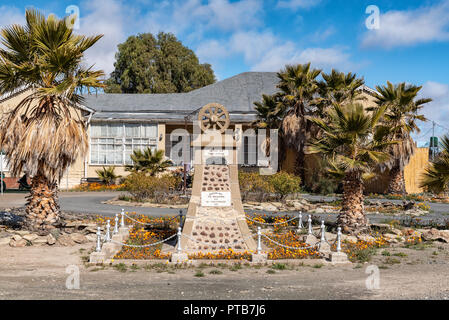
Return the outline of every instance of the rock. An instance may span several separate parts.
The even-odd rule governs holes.
[[[319,213],[317,214],[324,213],[325,213],[324,209],[320,208],[316,208],[314,211],[314,213]]]
[[[402,235],[402,231],[398,229],[394,228],[391,228],[390,232],[396,235],[400,236]]]
[[[0,238],[0,246],[3,245],[8,245],[10,243],[11,239],[11,237],[2,237],[4,238]]]
[[[433,228],[424,232],[423,232],[422,236],[423,240],[428,241],[442,241],[448,243],[449,243],[449,230],[440,230]]]
[[[58,239],[61,234],[60,230],[56,229],[52,229],[51,231],[50,229],[50,234],[52,235],[55,240],[59,240]]]
[[[18,228],[21,226],[23,219],[23,217],[5,211],[4,212],[0,212],[0,225],[9,226],[7,227],[14,228]]]
[[[37,238],[32,241],[32,244],[37,246],[46,245],[47,243],[47,237],[45,236],[41,236]]]
[[[39,237],[38,235],[34,234],[27,234],[23,236],[23,240],[24,239],[28,241],[32,242]]]
[[[342,241],[354,242],[358,242],[356,241],[358,240],[357,237],[349,235],[342,234],[342,238],[341,236]]]
[[[66,246],[71,246],[75,245],[75,243],[72,239],[71,236],[63,234],[58,237],[57,242],[59,245]]]
[[[406,203],[404,201],[403,208],[405,211],[410,210],[415,206],[415,204],[413,201]]]
[[[23,247],[27,246],[28,242],[24,239],[21,238],[20,240],[16,240],[12,239],[10,240],[9,245],[12,247]]]
[[[371,228],[375,230],[380,232],[381,233],[386,233],[390,231],[391,230],[391,226],[389,224],[373,223],[372,225],[371,223]]]
[[[88,239],[83,235],[79,233],[72,233],[71,235],[70,233],[70,238],[75,242],[81,244],[88,242]]]
[[[46,238],[47,244],[52,245],[53,245],[57,242],[56,241],[55,237],[51,234],[48,234]]]
[[[25,230],[15,230],[14,233],[18,235],[22,236],[30,234],[30,232]]]
[[[94,242],[98,239],[97,238],[96,234],[88,234],[87,236],[86,234],[86,239],[90,242]]]
[[[23,238],[19,235],[16,234],[12,236],[12,240],[17,241],[21,240]]]
[[[399,242],[397,238],[398,238],[398,236],[394,234],[388,233],[386,234],[383,235],[383,236],[388,242],[392,242],[397,243]]]
[[[260,207],[264,208],[261,210],[270,211],[277,211],[278,209],[279,208],[274,205],[270,203],[265,203]]]

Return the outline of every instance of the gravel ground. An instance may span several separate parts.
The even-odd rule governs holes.
[[[320,268],[309,266],[287,266],[287,270],[276,270],[274,274],[266,273],[270,268],[266,266],[259,268],[243,266],[240,270],[232,271],[227,267],[192,267],[174,270],[164,266],[147,270],[141,266],[137,271],[129,268],[123,273],[112,266],[100,267],[92,266],[88,267],[83,264],[83,259],[92,248],[92,244],[79,245],[72,247],[34,247],[12,248],[8,246],[1,246],[0,265],[0,299],[202,299],[337,299],[449,299],[449,244],[434,243],[431,247],[427,247],[422,250],[399,248],[379,249],[370,263],[333,266],[325,265]],[[365,283],[368,276],[365,269],[370,265],[380,266],[380,289],[368,290]],[[68,276],[65,269],[71,265],[77,266],[80,271],[80,289],[67,289],[65,284]],[[194,276],[199,269],[204,273],[204,277]],[[222,274],[211,274],[210,270],[219,270]],[[389,252],[390,256],[381,255],[384,250]]]

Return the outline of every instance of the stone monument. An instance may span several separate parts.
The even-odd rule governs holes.
[[[182,250],[186,252],[208,252],[231,248],[236,251],[256,250],[256,243],[252,237],[246,220],[241,199],[238,176],[237,143],[235,136],[227,130],[230,122],[229,115],[225,107],[217,103],[209,103],[201,109],[198,116],[198,122],[202,132],[192,142],[195,159],[192,193],[188,208],[185,222],[183,226],[181,241]]]

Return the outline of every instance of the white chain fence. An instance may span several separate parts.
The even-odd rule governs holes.
[[[207,243],[181,233],[181,228],[178,228],[178,233],[167,238],[150,244],[142,245],[134,245],[111,240],[110,226],[108,222],[105,235],[102,235],[100,231],[100,227],[98,227],[97,238],[97,251],[101,251],[101,242],[111,242],[123,246],[135,248],[144,248],[158,245],[166,242],[178,236],[178,245],[181,237],[184,237],[196,243],[207,246],[214,247],[228,247],[240,244],[244,244],[247,239],[251,238],[258,237],[258,252],[260,248],[260,238],[262,237],[266,238],[269,242],[273,243],[278,246],[293,250],[306,250],[319,247],[324,240],[328,245],[332,247],[340,240],[341,233],[340,230],[333,244],[329,243],[325,236],[325,232],[324,221],[322,221],[321,230],[319,235],[313,233],[311,226],[311,220],[309,215],[308,223],[309,231],[308,235],[312,235],[319,239],[317,243],[303,247],[298,247],[288,246],[277,241],[260,232],[260,227],[258,227],[258,234],[250,234],[237,242],[229,243]],[[272,225],[272,226],[284,224],[299,218],[301,222],[302,216],[300,215],[288,220],[276,223],[265,223],[252,219],[247,216],[245,218],[256,223],[264,225]],[[137,223],[144,225],[155,225],[150,223],[144,223],[129,216],[122,211],[122,222],[125,217]],[[301,223],[297,229],[308,228]],[[169,221],[173,220],[183,215],[179,215]]]

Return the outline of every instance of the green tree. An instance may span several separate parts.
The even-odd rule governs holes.
[[[139,172],[143,172],[148,173],[152,176],[154,176],[158,173],[165,171],[166,168],[172,165],[172,161],[164,159],[164,150],[157,150],[153,153],[150,147],[142,151],[138,149],[134,150],[131,156],[132,162],[133,160],[133,165],[126,166],[126,171]]]
[[[419,187],[425,187],[430,191],[436,193],[447,192],[449,189],[449,136],[445,135],[441,140],[442,151],[440,153],[434,161],[430,163],[424,174]]]
[[[102,71],[95,71],[84,66],[82,62],[84,52],[98,41],[102,36],[87,37],[74,34],[64,19],[60,20],[51,15],[47,18],[35,10],[28,9],[25,14],[27,23],[23,26],[15,24],[0,30],[2,47],[0,51],[0,94],[15,92],[20,89],[33,89],[25,91],[25,98],[4,115],[0,124],[0,143],[9,161],[9,168],[13,176],[18,176],[25,172],[31,176],[31,196],[27,199],[25,224],[29,229],[40,230],[47,230],[60,221],[57,193],[57,184],[70,165],[81,155],[85,154],[88,146],[88,140],[85,123],[79,106],[82,102],[81,91],[89,88],[102,87],[100,78],[104,75]]]
[[[329,173],[343,181],[343,189],[342,208],[337,221],[345,232],[355,233],[366,229],[368,225],[364,210],[364,180],[373,177],[373,171],[379,164],[389,159],[387,148],[396,142],[388,140],[389,134],[389,128],[380,124],[379,120],[385,112],[385,107],[380,108],[374,112],[367,112],[362,105],[357,103],[343,106],[336,104],[326,110],[326,120],[319,117],[310,117],[309,120],[316,124],[321,130],[322,136],[311,141],[309,148],[310,153],[321,153],[327,161]]]
[[[278,87],[280,91],[282,103],[279,104],[280,111],[286,115],[283,118],[281,127],[286,147],[289,147],[297,152],[296,161],[296,173],[300,176],[302,181],[305,181],[305,147],[310,138],[316,134],[316,126],[305,117],[307,116],[318,115],[315,108],[312,103],[319,89],[317,79],[321,72],[321,70],[311,68],[311,63],[300,65],[288,65],[278,73],[279,81]]]
[[[376,86],[378,93],[375,101],[378,107],[386,106],[386,111],[381,121],[387,126],[391,128],[391,139],[400,143],[390,146],[389,151],[391,158],[380,166],[381,170],[390,169],[388,189],[387,193],[394,194],[405,194],[404,168],[409,162],[411,157],[414,153],[416,146],[410,134],[414,132],[420,132],[417,121],[424,121],[428,120],[423,115],[419,114],[421,108],[433,99],[417,99],[417,96],[422,86],[409,85],[402,83],[394,85],[388,81],[386,86]]]
[[[215,82],[215,76],[210,64],[200,64],[198,59],[194,52],[183,45],[173,34],[160,32],[155,38],[151,33],[139,34],[135,36],[131,36],[123,43],[118,45],[118,51],[116,55],[115,69],[106,83],[105,92],[112,93],[174,93],[187,92],[211,84]]]
[[[331,73],[327,74],[323,72],[321,75],[324,80],[318,81],[318,95],[313,104],[318,108],[319,112],[323,112],[326,108],[331,106],[336,103],[342,105],[363,100],[361,87],[362,88],[364,84],[364,80],[356,77],[358,76],[350,72],[346,74],[342,72],[332,69]]]
[[[282,123],[283,119],[285,115],[284,108],[280,107],[281,99],[281,94],[268,95],[262,94],[262,102],[254,102],[257,119],[252,122],[252,124],[254,127],[267,130],[266,135],[265,146],[265,150],[266,156],[270,156],[270,151],[271,139],[269,129],[279,129]],[[282,133],[279,136],[279,146],[283,146]],[[280,147],[279,152],[283,153],[278,155],[281,159],[283,156],[284,149]]]

